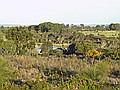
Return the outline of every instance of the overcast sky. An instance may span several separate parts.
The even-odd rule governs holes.
[[[0,23],[15,24],[38,24],[42,22],[46,22],[48,21],[52,22],[65,23],[70,23],[77,24],[81,23],[88,24],[104,24],[114,22],[116,22],[120,23],[120,0],[0,0]]]

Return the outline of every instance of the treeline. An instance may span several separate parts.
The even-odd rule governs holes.
[[[55,32],[65,29],[71,28],[72,29],[83,30],[83,31],[87,30],[91,31],[102,30],[102,31],[107,30],[120,30],[120,24],[118,23],[114,23],[116,24],[112,23],[108,25],[99,25],[91,26],[87,25],[87,26],[83,24],[78,25],[70,24],[72,25],[66,24],[67,25],[63,24],[55,23],[48,22],[44,22],[46,23],[42,23],[38,25],[32,25],[28,27],[28,30],[35,30],[37,33],[38,31],[45,32],[53,32],[51,31]]]

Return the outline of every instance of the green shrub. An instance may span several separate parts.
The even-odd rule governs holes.
[[[95,90],[99,87],[98,86],[93,80],[85,78],[86,77],[80,78],[82,77],[77,77],[71,76],[68,80],[59,84],[58,83],[58,87],[62,88],[60,89],[74,90]]]
[[[7,64],[8,64],[6,60],[1,56],[0,57],[0,82],[6,80],[7,76],[6,78],[7,68]]]
[[[16,51],[16,46],[13,41],[7,40],[9,41],[5,41],[1,43],[0,44],[0,54],[3,55],[14,55]]]

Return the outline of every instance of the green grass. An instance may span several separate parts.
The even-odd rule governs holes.
[[[5,58],[0,55],[0,84],[2,81],[6,81],[7,80],[9,76],[8,75],[9,72],[8,71],[9,66],[8,62]]]

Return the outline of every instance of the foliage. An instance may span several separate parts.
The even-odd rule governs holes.
[[[84,53],[88,51],[93,49],[94,47],[92,43],[93,42],[87,41],[83,41],[85,42],[79,42],[81,43],[77,42],[75,48],[76,49],[75,53]]]
[[[8,80],[9,78],[9,69],[8,71],[9,66],[8,62],[5,58],[0,55],[0,83],[1,85],[3,81],[4,82]]]
[[[119,38],[120,34],[119,33],[119,24],[102,25],[90,26],[85,26],[84,24],[76,25],[67,25],[49,22],[45,22],[38,25],[25,26],[13,27],[0,27],[0,84],[0,90],[30,90],[28,89],[35,90],[103,90],[101,89],[119,90],[120,70],[119,71],[120,65],[120,55],[119,50],[120,52],[119,44],[120,46]],[[38,55],[38,53],[35,47],[38,43],[42,50],[42,54]],[[56,50],[52,50],[53,45],[58,47]],[[89,63],[91,60],[95,60],[93,64]]]
[[[94,68],[87,69],[89,70],[87,71],[86,72],[87,77],[93,80],[97,80],[96,81],[100,80],[100,76],[99,78],[100,74],[96,69],[97,68],[92,67]]]
[[[9,55],[14,55],[16,51],[16,46],[14,42],[9,40],[7,41],[3,41],[5,42],[0,43],[0,53],[1,55],[5,55],[6,53],[6,55],[11,54]]]
[[[49,55],[54,55],[59,56],[63,56],[63,50],[59,49],[55,49],[57,50],[50,50]]]
[[[73,76],[71,76],[67,81],[60,84],[59,83],[59,87],[63,88],[61,89],[66,88],[67,90],[71,89],[72,90],[76,90],[74,89],[79,90],[84,90],[82,89],[87,90],[96,90],[98,87],[98,85],[94,83],[95,82],[90,79],[84,78],[77,78]]]
[[[101,56],[101,58],[108,58],[116,60],[120,60],[120,52],[119,51],[120,49],[119,48],[117,49],[105,49],[102,51],[103,53]]]
[[[99,55],[101,53],[96,50],[90,50],[84,54],[86,54],[86,56],[90,56],[94,57]]]
[[[16,47],[16,54],[18,55],[22,55],[26,53],[28,51],[30,50],[28,49],[33,49],[35,46],[35,41],[34,43],[33,39],[34,41],[33,34],[26,30],[22,30],[18,28],[12,28],[14,29],[9,29],[6,33],[6,38],[9,40],[11,40],[15,43]]]
[[[12,68],[13,76],[9,75],[9,79],[13,81],[18,81],[22,83],[21,85],[17,85],[19,84],[15,82],[12,82],[12,85],[10,81],[5,82],[1,82],[1,86],[0,89],[3,89],[7,88],[10,90],[15,89],[17,90],[22,89],[26,90],[27,89],[40,89],[44,90],[45,89],[51,90],[55,89],[60,90],[66,89],[65,90],[73,89],[72,90],[76,89],[83,90],[83,89],[88,90],[92,90],[101,89],[104,85],[104,88],[108,86],[105,85],[108,83],[110,83],[109,86],[112,87],[110,84],[113,84],[108,80],[106,80],[109,74],[111,74],[115,73],[118,69],[113,70],[118,64],[116,61],[112,62],[114,61],[103,60],[91,66],[90,67],[88,62],[82,61],[78,59],[73,58],[72,61],[70,58],[64,59],[62,57],[60,58],[54,58],[50,57],[49,62],[46,57],[40,56],[36,58],[35,58],[28,56],[10,57],[9,56],[5,58],[13,62],[13,64],[10,69],[11,70]],[[117,88],[118,85],[117,85],[112,88]],[[67,65],[64,65],[65,64]]]
[[[120,28],[120,24],[118,23],[114,24],[116,23],[111,23],[109,26],[110,30],[119,30]]]
[[[48,56],[50,51],[52,48],[53,44],[51,42],[47,41],[46,41],[42,44],[41,48],[42,50],[42,54],[46,56],[47,55]]]

